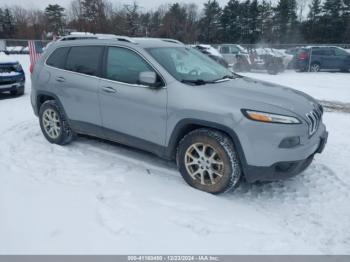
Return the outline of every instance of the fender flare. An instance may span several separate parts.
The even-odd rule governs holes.
[[[188,119],[183,119],[178,122],[170,136],[170,137],[166,152],[166,158],[170,159],[174,159],[179,141],[188,133],[195,129],[202,128],[209,128],[218,130],[223,132],[227,134],[232,140],[236,150],[237,150],[238,156],[244,170],[247,165],[247,163],[243,149],[239,139],[236,133],[233,129],[221,124],[209,121],[195,119],[187,118]]]

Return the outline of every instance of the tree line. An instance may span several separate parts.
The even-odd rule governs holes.
[[[199,6],[194,3],[176,3],[165,5],[161,5],[155,10],[145,10],[135,2],[130,5],[123,5],[106,0],[73,0],[67,9],[57,4],[49,5],[43,10],[28,9],[18,6],[0,8],[0,39],[50,39],[54,35],[61,35],[73,30],[96,33],[105,33],[121,35],[174,38],[187,43],[193,43],[198,42],[211,44],[220,43],[243,43],[247,44],[266,43],[272,44],[295,43],[350,43],[350,0],[313,0],[308,3],[303,0],[279,0],[275,5],[267,0],[229,0],[225,6],[220,6],[216,0],[208,0],[203,6]]]

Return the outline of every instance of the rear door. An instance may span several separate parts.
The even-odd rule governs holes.
[[[337,60],[334,54],[334,50],[332,48],[328,47],[322,47],[320,48],[314,48],[312,52],[312,62],[316,62],[320,63],[321,68],[324,69],[336,69],[337,67]]]
[[[160,76],[148,62],[138,53],[130,49],[123,47],[110,47],[106,50],[105,59],[105,67],[103,79],[100,84],[100,91],[101,111],[103,126],[107,135],[110,139],[133,145],[133,143],[137,143],[136,146],[142,147],[143,144],[164,146],[165,142],[166,125],[167,115],[166,111],[167,99],[167,90],[164,86],[164,83]],[[156,89],[143,85],[139,85],[139,73],[152,71],[157,73],[160,87]]]
[[[99,46],[74,46],[69,49],[63,70],[56,70],[54,75],[51,78],[56,88],[56,94],[58,95],[68,117],[72,122],[73,128],[82,131],[89,131],[92,125],[101,126],[101,119],[99,109],[98,91],[100,79],[102,58],[104,48]]]

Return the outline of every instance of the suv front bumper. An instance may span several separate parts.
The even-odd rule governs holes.
[[[314,155],[318,153],[322,153],[324,149],[328,139],[328,133],[325,129],[324,132],[320,136],[320,141],[318,147],[315,152],[305,159],[304,160],[292,161],[279,162],[267,167],[247,166],[244,170],[246,180],[251,183],[259,181],[274,181],[281,180],[292,177],[302,172],[307,169],[314,159]]]
[[[19,82],[15,83],[6,85],[0,85],[0,93],[3,92],[7,92],[16,91],[22,88],[24,88],[24,82]]]

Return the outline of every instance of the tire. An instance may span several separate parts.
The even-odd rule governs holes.
[[[321,68],[320,64],[315,62],[311,64],[310,67],[310,71],[313,72],[320,72]]]
[[[65,145],[71,143],[74,137],[74,134],[69,125],[63,112],[55,100],[50,100],[43,103],[40,108],[39,113],[39,120],[41,129],[46,139],[51,143],[61,145]],[[47,125],[48,121],[51,124]],[[55,131],[52,130],[55,129]]]
[[[16,90],[12,91],[10,91],[10,93],[11,95],[16,96],[20,96],[24,94],[24,87],[21,87]]]
[[[271,63],[267,65],[267,70],[268,74],[273,75],[277,75],[279,71],[278,65],[274,63]]]
[[[232,190],[238,186],[242,173],[240,163],[232,140],[225,134],[219,131],[204,128],[195,130],[186,135],[180,142],[177,151],[177,164],[180,172],[185,181],[192,187],[209,193],[216,194],[227,192]],[[202,157],[197,153],[201,151]],[[213,159],[209,157],[213,155]]]

